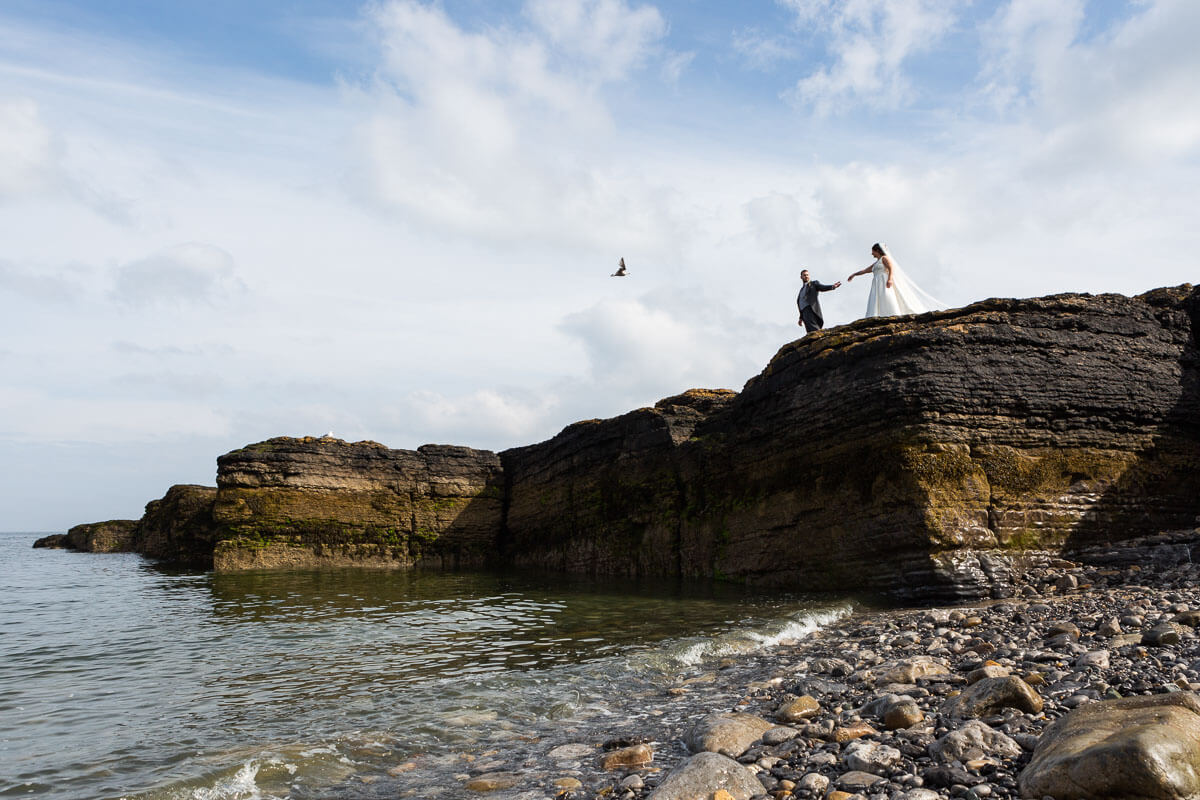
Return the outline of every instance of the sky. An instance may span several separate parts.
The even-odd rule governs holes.
[[[1195,280],[1200,239],[1200,107],[1193,86],[1200,69],[1200,4],[1190,0],[661,0],[287,0],[1,0],[0,30],[0,530],[55,531],[83,521],[133,517],[174,483],[214,484],[217,455],[277,435],[326,435],[405,448],[444,442],[498,450],[544,440],[575,420],[614,416],[693,387],[738,389],[800,332],[795,304],[801,267],[828,284],[870,264],[870,244],[882,240],[909,276],[949,307],[984,299],[1078,292],[1130,294]],[[827,325],[861,317],[869,285],[863,278],[822,296]],[[630,276],[608,277],[624,256]]]

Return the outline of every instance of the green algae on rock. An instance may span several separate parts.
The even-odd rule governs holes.
[[[412,452],[326,438],[275,438],[221,456],[211,516],[212,529],[193,538],[211,544],[217,570],[335,564],[406,567],[418,564],[539,567],[574,573],[710,578],[805,590],[858,589],[904,597],[976,597],[1004,593],[1014,574],[1051,556],[1194,526],[1200,507],[1200,291],[1186,285],[1136,296],[1067,294],[1033,299],[992,299],[957,309],[914,316],[865,319],[788,343],[740,392],[695,389],[614,418],[575,423],[547,441],[498,453],[431,444]],[[153,554],[170,559],[169,546]]]

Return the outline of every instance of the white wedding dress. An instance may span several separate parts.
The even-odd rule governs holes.
[[[877,317],[924,313],[945,305],[920,289],[893,261],[892,279],[894,288],[887,289],[888,271],[881,258],[872,263],[872,281],[865,317]]]

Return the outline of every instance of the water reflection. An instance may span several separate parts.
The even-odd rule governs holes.
[[[280,795],[322,797],[348,764],[385,770],[413,752],[436,754],[482,741],[499,742],[544,723],[557,730],[599,709],[601,700],[628,696],[705,652],[733,651],[787,630],[806,603],[794,598],[756,596],[727,585],[585,580],[548,575],[344,570],[215,574],[160,569],[132,555],[97,555],[31,550],[32,536],[0,538],[0,593],[0,713],[9,723],[0,734],[0,753],[14,768],[0,775],[0,796],[113,797],[149,792],[145,797],[190,797],[192,787],[232,786],[257,773],[260,788],[279,772]],[[299,765],[295,777],[278,764]],[[309,789],[287,788],[298,780]]]
[[[253,572],[211,575],[213,621],[230,627],[253,625],[256,638],[285,642],[295,665],[310,655],[329,666],[390,675],[383,682],[394,684],[475,673],[530,669],[603,658],[634,645],[684,633],[696,634],[736,625],[796,602],[790,598],[753,596],[740,588],[722,584],[580,580],[525,573],[472,573],[324,570],[296,572]],[[336,635],[335,651],[353,656],[354,666],[344,664],[327,651],[326,640]]]

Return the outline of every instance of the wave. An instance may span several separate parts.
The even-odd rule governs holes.
[[[780,619],[761,622],[751,627],[729,631],[711,637],[690,637],[665,644],[659,647],[631,655],[628,660],[629,668],[639,672],[649,671],[671,674],[693,667],[712,659],[726,656],[747,654],[771,648],[787,641],[800,639],[852,613],[854,607],[849,602],[833,606],[799,611]]]

